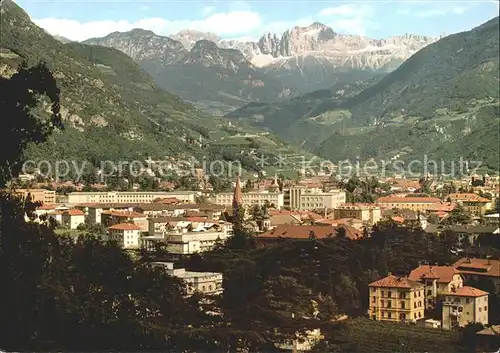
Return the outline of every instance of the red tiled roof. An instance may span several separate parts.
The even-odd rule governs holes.
[[[439,202],[441,203],[436,203],[428,206],[427,209],[428,211],[445,212],[449,212],[453,210],[456,206],[456,204],[452,203],[443,203]]]
[[[390,218],[395,222],[400,223],[404,223],[405,221],[405,219],[403,217],[399,216],[394,216]]]
[[[58,205],[50,204],[42,204],[41,206],[36,209],[39,210],[54,210],[57,206]]]
[[[110,227],[107,229],[114,230],[124,230],[122,231],[131,230],[141,230],[141,227],[132,223],[120,223],[122,224],[117,224]]]
[[[443,295],[457,296],[474,297],[479,297],[484,296],[489,294],[489,293],[473,287],[468,286],[464,286],[459,288],[454,291],[448,292],[443,292]]]
[[[83,216],[86,214],[80,210],[76,209],[72,209],[70,210],[64,211],[64,214],[67,214],[71,216]]]
[[[425,286],[421,283],[416,281],[411,280],[406,277],[400,277],[392,275],[388,276],[371,283],[369,286],[372,287],[388,287],[395,288],[393,287],[400,288],[419,288]]]
[[[430,203],[432,204],[441,202],[442,201],[438,198],[432,197],[421,197],[417,196],[413,197],[401,197],[387,196],[383,197],[380,197],[374,202],[379,203]]]
[[[108,215],[120,217],[138,218],[142,218],[146,216],[145,215],[141,213],[130,211],[109,210],[108,210],[102,212],[103,215]]]
[[[452,265],[460,272],[466,274],[470,274],[486,276],[491,277],[500,277],[500,260],[490,259],[468,258],[462,258]]]
[[[363,237],[363,233],[352,227],[347,225],[337,226],[336,227],[315,225],[316,226],[296,225],[285,224],[277,226],[276,228],[256,236],[256,238],[277,238],[308,239],[312,231],[317,239],[324,239],[330,237],[334,237],[338,235],[339,229],[345,229],[345,236],[353,241]]]
[[[472,193],[452,193],[454,194],[449,194],[448,197],[452,200],[458,200],[470,202],[490,202],[490,200],[479,196],[479,195]]]
[[[439,283],[448,283],[452,281],[454,275],[459,274],[455,267],[451,266],[439,266],[421,265],[415,269],[411,271],[411,272],[408,278],[414,281],[419,281],[423,279],[437,279]]]

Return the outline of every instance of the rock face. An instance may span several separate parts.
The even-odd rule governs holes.
[[[159,36],[150,31],[135,29],[124,33],[115,32],[105,37],[87,40],[85,43],[115,48],[129,55],[154,77],[157,83],[163,88],[195,104],[201,109],[216,115],[226,113],[251,102],[260,102],[275,101],[299,94],[299,92],[282,85],[281,81],[256,68],[239,50],[231,47],[228,41],[225,47],[208,39],[219,40],[212,34],[193,31],[183,31],[174,36],[180,40],[175,40],[169,37]]]

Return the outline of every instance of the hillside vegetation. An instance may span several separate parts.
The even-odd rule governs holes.
[[[0,75],[10,78],[21,62],[26,61],[29,66],[44,60],[56,79],[61,92],[61,113],[65,129],[52,135],[44,145],[30,146],[27,152],[27,158],[54,160],[58,159],[90,161],[97,165],[102,160],[124,160],[143,159],[147,157],[162,158],[166,156],[182,158],[195,157],[199,159],[209,154],[209,158],[222,158],[223,154],[249,147],[266,154],[277,153],[298,153],[270,134],[241,124],[234,124],[228,129],[229,122],[225,119],[205,115],[191,105],[158,87],[150,75],[128,56],[115,49],[73,42],[63,44],[32,23],[24,11],[10,0],[5,0],[2,6],[2,14],[0,44]],[[253,138],[237,140],[234,136],[252,134]],[[192,142],[202,137],[203,145]],[[253,165],[255,170],[255,161],[249,160],[245,165]],[[46,114],[45,107],[37,113]]]

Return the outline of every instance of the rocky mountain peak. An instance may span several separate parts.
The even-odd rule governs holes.
[[[201,40],[207,40],[212,42],[217,43],[222,39],[214,33],[208,32],[204,32],[196,30],[185,29],[178,32],[178,33],[170,35],[171,38],[178,41],[182,43],[186,50],[191,50],[196,43]]]

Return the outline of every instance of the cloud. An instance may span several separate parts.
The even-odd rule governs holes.
[[[446,15],[446,11],[439,9],[429,9],[427,10],[421,10],[416,12],[416,16],[422,18],[437,17]]]
[[[365,36],[370,29],[376,29],[380,27],[379,23],[371,19],[374,15],[374,11],[373,7],[367,4],[357,4],[346,4],[328,8],[321,10],[318,15],[324,19],[326,24],[332,27],[336,31]]]
[[[81,22],[73,20],[53,18],[34,19],[33,21],[39,26],[43,28],[53,35],[58,35],[63,36],[72,40],[80,41],[94,37],[101,37],[115,31],[124,32],[136,28],[141,28],[146,30],[150,30],[159,35],[168,35],[187,28],[206,32],[212,32],[222,36],[231,36],[235,37],[255,32],[263,27],[263,24],[260,16],[257,12],[249,11],[232,11],[234,12],[215,13],[201,20],[175,20],[173,21],[158,17],[154,18],[146,18],[131,22],[125,20],[117,21],[107,20],[103,21]]]
[[[202,16],[209,16],[209,15],[214,13],[216,9],[214,6],[204,6],[201,11]]]

